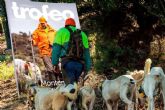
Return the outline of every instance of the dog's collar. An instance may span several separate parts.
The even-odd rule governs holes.
[[[69,101],[71,102],[72,101],[69,97],[68,100]]]
[[[37,84],[35,83],[33,83],[28,86],[32,87],[37,86]]]
[[[139,94],[141,98],[146,98],[147,97],[145,93],[143,88],[142,87],[141,85],[138,90]]]

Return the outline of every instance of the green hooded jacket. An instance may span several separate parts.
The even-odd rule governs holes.
[[[69,30],[64,27],[64,28],[59,29],[56,34],[55,37],[53,45],[52,58],[52,63],[53,65],[57,65],[59,62],[59,58],[66,55],[66,50],[67,50],[70,38],[70,34]],[[91,66],[91,62],[89,48],[87,35],[82,31],[81,33],[82,35],[82,40],[84,48],[83,58],[85,62],[85,67],[86,71],[89,71]],[[73,30],[71,31],[75,31],[76,29],[76,27],[72,26],[68,26]]]

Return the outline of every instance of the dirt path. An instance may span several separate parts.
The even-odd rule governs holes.
[[[0,110],[26,110],[26,108],[27,108],[25,103],[24,100],[25,100],[24,98],[18,99],[17,95],[16,88],[15,80],[13,79],[11,80],[4,81],[0,80]]]
[[[5,81],[0,80],[0,110],[27,110],[26,99],[27,98],[22,98],[18,99],[16,89],[16,84],[14,79]],[[98,92],[96,92],[96,96],[97,96],[94,108],[94,110],[104,110],[103,107],[103,101],[101,97],[101,94]],[[124,110],[124,105],[125,105],[123,102],[119,104],[119,110]],[[156,110],[161,110],[157,108],[156,108]]]

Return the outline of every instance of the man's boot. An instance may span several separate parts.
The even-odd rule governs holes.
[[[56,82],[56,76],[55,78],[54,73],[50,72],[49,73],[49,81],[52,82],[50,86],[52,88],[56,88],[57,87]]]
[[[62,73],[60,73],[59,76],[58,76],[60,81],[63,81],[64,80],[63,77]]]
[[[47,71],[45,74],[45,79],[46,81],[50,81],[49,75]]]
[[[52,72],[48,72],[49,81],[54,81],[55,80],[53,76],[53,73]]]

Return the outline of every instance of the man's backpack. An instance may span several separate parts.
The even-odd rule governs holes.
[[[75,31],[71,31],[73,30],[69,27],[66,27],[70,33],[70,38],[68,46],[67,55],[69,57],[71,57],[77,60],[83,60],[83,56],[84,48],[82,39],[81,30],[77,29]]]

